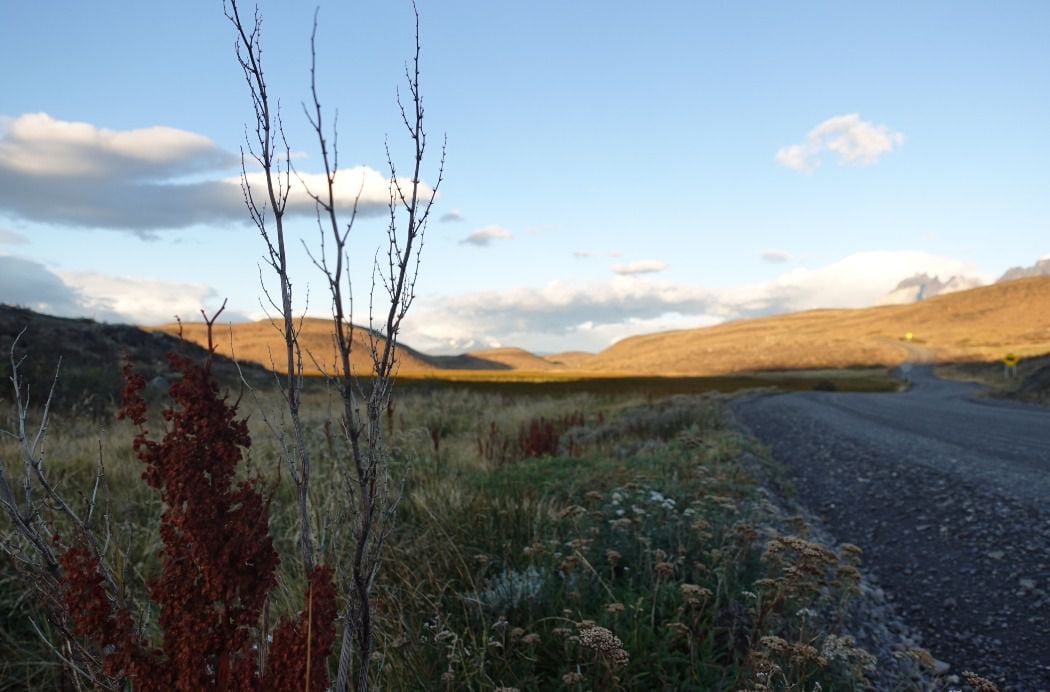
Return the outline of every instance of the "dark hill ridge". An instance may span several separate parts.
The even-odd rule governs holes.
[[[25,329],[19,342],[16,358],[22,358],[20,373],[24,384],[28,386],[32,401],[42,405],[60,359],[61,365],[53,403],[59,411],[81,411],[97,416],[112,412],[118,406],[123,380],[121,370],[125,358],[130,359],[136,369],[163,395],[163,384],[155,378],[168,378],[171,374],[165,354],[171,351],[180,351],[193,358],[203,359],[206,353],[204,348],[169,334],[147,331],[131,326],[98,323],[92,320],[48,316],[23,308],[0,304],[0,401],[11,401],[13,394],[10,383],[12,342]],[[213,371],[217,379],[226,386],[235,386],[239,381],[237,366],[232,360],[216,354],[213,364]],[[241,363],[243,374],[251,382],[263,382],[267,371],[255,363]]]

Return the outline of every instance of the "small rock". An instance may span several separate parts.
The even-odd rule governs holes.
[[[993,550],[986,553],[987,556],[995,560],[1001,560],[1005,556],[1005,552],[1001,550]]]
[[[942,676],[946,674],[950,670],[951,666],[949,663],[936,659],[934,661],[934,668],[935,672],[938,676]]]
[[[1020,578],[1018,584],[1024,589],[1030,591],[1034,590],[1036,588],[1036,584],[1035,580],[1028,578]]]

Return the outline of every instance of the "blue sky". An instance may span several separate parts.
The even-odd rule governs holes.
[[[452,352],[500,344],[542,351],[596,350],[625,335],[805,308],[870,305],[914,272],[993,279],[1012,265],[1029,265],[1050,252],[1050,4],[1042,2],[802,3],[555,1],[520,3],[420,0],[424,97],[432,144],[448,134],[446,177],[433,213],[450,219],[429,226],[418,293],[403,339],[427,351]],[[52,312],[150,324],[228,300],[234,318],[261,318],[257,265],[264,249],[245,212],[229,202],[250,102],[233,55],[233,32],[219,2],[68,2],[6,3],[0,8],[0,36],[8,62],[0,81],[0,299]],[[341,163],[354,175],[386,175],[383,142],[388,133],[396,157],[405,151],[394,98],[411,45],[411,5],[399,0],[322,3],[318,78],[324,106],[339,109]],[[307,95],[311,4],[262,2],[264,61],[272,92],[281,98],[296,165],[307,174],[318,170],[316,151],[299,104]],[[352,245],[360,305],[368,287],[371,256],[384,237],[381,213],[359,221]],[[311,286],[310,312],[327,313],[320,278],[297,249],[293,267],[299,289]],[[313,220],[304,213],[292,222],[292,233],[315,245]],[[433,181],[436,154],[425,171]]]

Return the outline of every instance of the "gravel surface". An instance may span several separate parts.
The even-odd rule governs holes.
[[[836,540],[859,544],[865,550],[865,567],[899,613],[941,665],[945,685],[964,670],[972,670],[999,683],[1002,690],[1050,690],[1050,409],[976,399],[974,386],[936,380],[927,366],[912,369],[913,388],[900,394],[852,394],[813,392],[743,397],[734,404],[734,417],[770,448],[774,458],[792,471],[781,488],[814,514]]]

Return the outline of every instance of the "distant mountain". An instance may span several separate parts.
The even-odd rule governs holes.
[[[980,278],[952,275],[946,282],[942,282],[938,276],[931,277],[925,273],[919,273],[900,282],[895,289],[878,301],[877,305],[895,305],[912,303],[939,295],[975,288],[985,284]]]
[[[996,283],[1000,283],[1025,278],[1040,276],[1050,276],[1050,258],[1038,260],[1034,265],[1027,267],[1013,267],[1008,270],[998,279]]]

